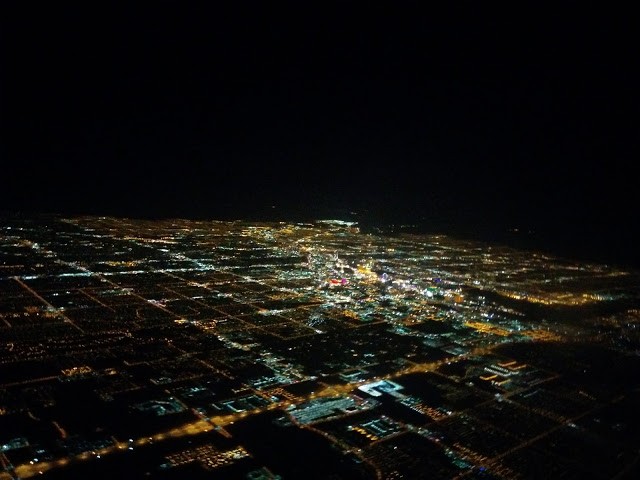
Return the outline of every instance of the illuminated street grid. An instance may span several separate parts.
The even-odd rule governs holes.
[[[362,233],[356,224],[337,221],[306,223],[263,223],[172,220],[152,221],[87,217],[74,218],[10,216],[0,221],[0,478],[81,478],[86,473],[103,478],[277,478],[607,478],[635,471],[640,447],[640,421],[635,413],[640,400],[639,276],[636,272],[551,258],[545,255],[436,236]]]

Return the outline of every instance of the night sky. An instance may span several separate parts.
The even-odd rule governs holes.
[[[570,254],[636,264],[637,178],[632,172],[638,157],[637,52],[634,15],[603,4],[591,10],[581,3],[542,7],[538,2],[500,8],[469,2],[438,10],[418,2],[170,2],[124,2],[121,6],[60,2],[18,2],[0,7],[1,210],[162,217],[277,219],[335,217],[371,222],[418,223],[426,230],[497,236],[514,228],[541,243]]]

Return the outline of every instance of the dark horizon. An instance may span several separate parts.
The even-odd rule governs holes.
[[[624,268],[640,269],[640,257],[635,246],[633,230],[624,232],[612,230],[603,233],[586,224],[581,230],[569,232],[557,229],[536,229],[532,227],[488,224],[482,225],[441,220],[437,221],[405,217],[385,218],[372,215],[367,212],[358,212],[342,209],[323,209],[283,212],[278,209],[266,208],[262,211],[222,213],[213,216],[197,215],[147,213],[130,211],[124,212],[112,211],[69,211],[65,212],[53,211],[0,211],[0,215],[7,217],[20,216],[27,218],[36,218],[41,215],[59,217],[98,216],[147,220],[167,220],[174,219],[212,221],[284,222],[311,222],[315,220],[332,219],[356,222],[361,232],[387,235],[408,234],[428,234],[445,235],[452,238],[472,240],[488,245],[502,245],[520,250],[538,252],[570,261],[581,261],[612,265]]]
[[[185,6],[165,2],[149,7],[107,8],[99,12],[80,6],[3,7],[0,87],[1,127],[0,153],[4,167],[0,210],[141,217],[282,219],[351,216],[366,224],[417,224],[421,228],[500,241],[513,240],[565,255],[638,266],[640,262],[635,246],[636,180],[631,167],[637,157],[636,98],[637,77],[633,67],[635,36],[631,16],[622,11],[567,7],[551,11],[528,5],[512,9],[480,7],[428,8],[409,1],[400,7],[330,2],[299,8],[285,2],[276,7],[248,2],[237,7]]]

